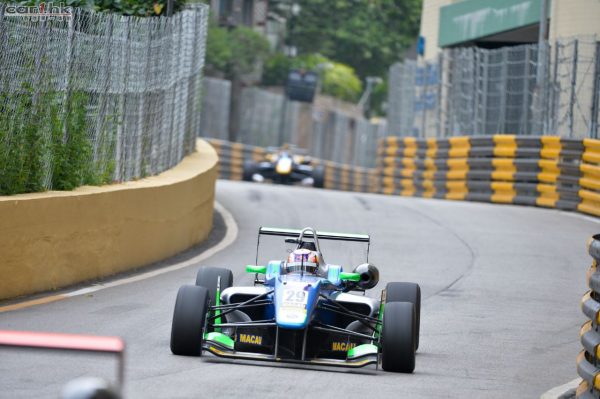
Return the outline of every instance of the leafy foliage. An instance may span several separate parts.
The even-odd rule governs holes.
[[[93,9],[96,11],[103,11],[112,12],[123,15],[144,17],[151,16],[157,16],[166,15],[167,5],[167,0],[67,0],[62,2],[67,6]],[[26,1],[20,1],[19,4],[26,5],[38,5],[42,0],[30,0]],[[178,11],[186,1],[178,0],[174,1],[174,12]]]
[[[297,3],[301,6],[300,13],[288,20],[288,42],[298,47],[301,54],[320,53],[329,58],[353,67],[360,77],[386,75],[388,67],[400,58],[401,54],[414,40],[418,32],[421,4],[421,0],[302,0]]]
[[[72,92],[65,101],[63,92],[49,91],[37,93],[29,86],[24,86],[20,92],[12,93],[4,92],[0,93],[0,176],[0,195],[44,191],[46,184],[46,178],[50,178],[52,188],[59,190],[71,190],[83,184],[101,184],[110,182],[111,177],[95,167],[92,157],[92,145],[88,136],[89,129],[86,120],[86,112],[89,96],[82,92]]]
[[[226,78],[232,79],[233,77],[251,73],[255,71],[257,66],[264,62],[269,53],[269,44],[266,38],[257,32],[247,27],[239,26],[231,30],[224,28],[211,25],[208,30],[206,60],[207,74],[214,74],[218,72],[222,73]]]
[[[309,54],[293,58],[288,57],[280,53],[276,53],[266,61],[263,77],[263,84],[268,85],[284,85],[287,77],[288,71],[293,68],[298,69],[314,70],[320,72],[321,78],[321,92],[346,101],[354,102],[358,100],[362,91],[362,84],[355,72],[350,66],[335,62],[319,54]]]

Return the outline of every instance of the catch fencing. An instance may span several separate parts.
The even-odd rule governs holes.
[[[11,14],[5,3],[0,5],[0,122],[0,160],[8,161],[26,136],[35,150],[35,155],[41,158],[43,189],[55,188],[57,163],[64,161],[55,150],[57,143],[82,154],[82,165],[102,178],[103,182],[130,180],[158,173],[174,166],[186,155],[193,151],[200,128],[202,76],[208,15],[208,6],[201,4],[190,5],[172,17],[148,18],[130,17],[107,13],[97,13],[77,8],[69,10],[69,15],[60,18],[28,17]],[[25,164],[10,164],[15,173],[29,173]],[[69,147],[76,137],[82,141]],[[80,183],[90,183],[83,176]]]
[[[418,62],[410,60],[391,66],[389,76],[389,98],[388,123],[390,135],[425,137],[443,137],[467,135],[513,134],[522,135],[555,135],[572,138],[598,138],[600,78],[600,45],[596,36],[557,40],[552,46],[545,44],[540,53],[537,45],[523,45],[493,49],[470,47],[446,49],[441,52],[436,60],[429,62]],[[542,66],[538,71],[538,57],[541,52]]]
[[[313,157],[340,163],[366,167],[374,167],[378,140],[385,136],[386,123],[374,123],[354,113],[330,107],[323,107],[318,105],[285,100],[282,94],[255,87],[249,87],[241,91],[239,119],[240,121],[236,139],[243,144],[263,147],[278,146],[281,142],[289,143],[308,150]],[[211,78],[204,86],[203,109],[202,136],[219,139],[229,139],[229,126],[225,123],[212,124],[207,119],[211,118],[218,121],[230,120],[229,100],[231,95],[231,86],[229,81]]]

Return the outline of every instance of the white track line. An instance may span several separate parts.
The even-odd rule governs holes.
[[[566,394],[571,392],[577,388],[582,380],[581,378],[577,378],[569,382],[560,386],[555,387],[541,395],[540,399],[560,399]]]
[[[170,266],[105,283],[101,283],[66,293],[56,294],[33,300],[27,300],[16,304],[0,307],[0,312],[14,310],[51,302],[71,297],[89,294],[97,291],[140,281],[185,268],[207,259],[226,248],[234,242],[238,234],[238,227],[231,213],[219,203],[215,201],[215,210],[220,213],[223,218],[226,230],[225,236],[215,245],[202,252],[202,253],[188,260]]]

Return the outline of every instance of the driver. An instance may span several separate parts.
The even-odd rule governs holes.
[[[296,272],[303,272],[316,275],[319,270],[319,257],[317,252],[304,248],[300,248],[302,249],[297,249],[290,253],[286,262],[285,269],[287,273]]]

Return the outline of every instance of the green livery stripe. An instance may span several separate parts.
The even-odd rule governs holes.
[[[205,334],[205,340],[207,341],[211,341],[219,344],[229,349],[233,350],[234,348],[234,341],[228,336],[219,332],[211,332],[207,334]]]
[[[348,359],[352,359],[364,356],[371,355],[377,355],[378,351],[378,349],[376,345],[370,344],[363,344],[350,349],[347,353],[347,357]]]

